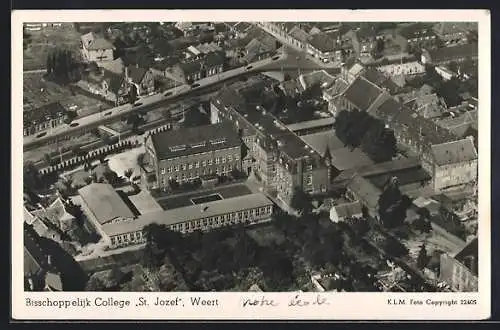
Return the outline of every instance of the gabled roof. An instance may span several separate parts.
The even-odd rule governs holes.
[[[470,161],[477,159],[478,155],[472,139],[468,138],[451,142],[433,145],[431,147],[432,155],[436,164],[440,166],[459,163],[463,162]]]
[[[311,46],[318,50],[322,52],[331,52],[336,50],[337,48],[337,36],[339,35],[334,35],[320,32],[320,33],[315,34],[310,38],[309,43]]]
[[[326,88],[332,85],[335,81],[335,77],[329,74],[324,70],[318,70],[320,71],[315,71],[305,74],[301,75],[299,79],[305,90],[317,84],[319,84],[321,88]]]
[[[354,201],[356,202],[342,204],[333,206],[339,218],[352,217],[352,216],[361,215],[362,213],[362,207],[359,201]]]
[[[135,66],[133,65],[129,65],[127,69],[129,70],[128,73],[129,76],[134,83],[139,84],[141,83],[148,69],[140,67]]]
[[[61,221],[64,221],[74,219],[72,215],[67,212],[64,204],[61,199],[62,198],[58,198],[47,208],[43,209],[39,209],[31,212],[32,215],[39,218],[45,218],[58,227],[60,226]]]
[[[112,186],[108,184],[97,183],[93,183],[78,190],[79,195],[80,195],[88,208],[93,215],[100,224],[104,224],[118,218],[132,218],[135,216]]]
[[[381,192],[380,190],[366,179],[356,174],[350,181],[346,187],[353,192],[356,196],[356,197],[360,199],[360,202],[372,210],[377,209],[378,205],[378,200],[380,196]]]
[[[340,78],[338,78],[333,85],[324,92],[324,93],[330,95],[328,96],[333,97],[342,94],[348,87],[349,86],[347,82],[344,80]]]
[[[428,23],[423,23],[419,22],[417,23],[411,24],[404,27],[399,31],[399,34],[406,39],[419,38],[427,36],[431,36],[434,35],[432,28]]]
[[[362,73],[362,76],[367,79],[367,80],[380,87],[381,88],[386,89],[389,93],[394,94],[398,93],[401,88],[393,81],[382,73],[374,68],[369,68]]]
[[[366,79],[362,77],[358,77],[353,82],[347,89],[343,94],[346,99],[354,105],[361,110],[366,110],[379,96],[383,91],[377,86]]]
[[[122,86],[125,79],[125,76],[122,74],[117,74],[113,72],[106,70],[104,70],[103,75],[103,79],[107,81],[109,88],[109,90],[116,94],[120,89]]]
[[[23,241],[24,245],[24,276],[39,274],[44,268],[46,264],[46,256],[39,244],[39,237],[34,230],[31,225],[24,224],[24,237]]]
[[[81,36],[81,40],[84,47],[89,50],[99,50],[114,49],[115,47],[107,40],[101,37],[96,36],[93,32],[90,32],[86,34]]]

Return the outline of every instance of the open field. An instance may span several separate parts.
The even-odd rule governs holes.
[[[57,47],[62,47],[70,49],[74,51],[74,55],[77,59],[80,55],[80,51],[79,47],[80,43],[80,35],[74,28],[72,24],[64,24],[58,28],[46,27],[39,31],[26,31],[30,34],[31,40],[28,46],[23,52],[23,71],[42,69],[46,67],[47,56],[49,52]]]

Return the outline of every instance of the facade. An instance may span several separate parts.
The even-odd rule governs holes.
[[[351,41],[353,48],[355,52],[359,57],[370,56],[372,51],[376,44],[377,36],[373,26],[367,26],[357,30],[353,30],[349,31],[346,35]]]
[[[161,189],[167,189],[170,181],[183,182],[192,181],[203,176],[212,174],[227,175],[234,169],[241,170],[241,142],[236,130],[226,123],[221,123],[202,127],[196,127],[173,131],[167,131],[147,136],[145,141],[148,166],[152,169],[156,183],[153,187]]]
[[[82,53],[85,59],[90,62],[97,62],[112,61],[114,58],[114,52],[115,48],[110,42],[103,38],[97,36],[92,32],[90,32],[81,36]]]
[[[331,174],[330,160],[315,151],[276,118],[260,105],[250,105],[241,93],[231,89],[224,89],[211,101],[211,119],[213,123],[228,121],[232,123],[238,130],[253,160],[253,165],[251,169],[244,169],[245,172],[254,171],[268,190],[276,193],[278,197],[287,203],[291,200],[293,191],[297,187],[311,193],[323,193],[327,191]]]
[[[170,230],[185,233],[189,233],[198,230],[207,231],[238,224],[251,225],[270,221],[273,211],[273,203],[266,197],[262,194],[257,193],[217,201],[158,212],[147,213],[140,216],[136,219],[118,223],[111,223],[103,225],[102,231],[106,233],[106,239],[111,248],[116,248],[145,243],[146,239],[143,230],[144,226],[154,223],[167,226]]]
[[[307,52],[311,55],[325,62],[331,62],[340,64],[354,52],[351,42],[347,39],[343,38],[340,34],[337,33],[333,35],[321,32],[312,35],[307,45]]]
[[[435,66],[435,70],[445,81],[450,80],[457,75],[455,73],[449,69],[448,69],[445,67],[441,66],[437,66],[436,68]]]
[[[442,22],[437,24],[433,26],[433,31],[446,45],[455,44],[462,44],[467,43],[467,31],[464,25],[468,23],[450,22]]]
[[[381,194],[381,190],[379,189],[369,181],[356,173],[348,183],[346,189],[346,196],[350,199],[354,201],[359,201],[361,206],[366,208],[367,212],[374,217],[379,217],[378,208],[378,200]]]
[[[356,109],[360,111],[367,111],[374,104],[384,98],[386,93],[379,87],[362,76],[358,76],[345,90],[344,92],[337,97],[335,107],[339,110],[346,110],[350,111]]]
[[[384,65],[377,67],[377,70],[385,74],[390,76],[399,75],[410,76],[422,74],[425,74],[425,66],[420,63],[416,61],[404,63],[395,63],[387,65]]]
[[[273,49],[259,40],[254,37],[245,47],[245,56],[242,58],[248,63],[258,61],[269,57],[273,55],[274,51]]]
[[[461,140],[441,144],[431,145],[430,153],[423,156],[423,165],[426,170],[432,174],[434,190],[438,192],[450,187],[455,187],[475,182],[478,174],[478,156],[473,137],[470,136]]]
[[[427,23],[415,23],[404,27],[399,31],[398,35],[400,35],[403,41],[402,45],[403,51],[407,51],[411,48],[420,47],[431,48],[436,45],[437,37],[432,27]]]
[[[181,31],[184,35],[185,36],[191,36],[199,34],[200,32],[204,32],[207,31],[214,30],[214,28],[211,23],[205,22],[177,22],[174,27]]]
[[[455,256],[447,254],[442,254],[440,258],[440,279],[449,284],[454,291],[467,292],[478,292],[478,239],[476,238],[471,241],[458,253]]]
[[[59,126],[63,124],[67,117],[66,110],[59,102],[55,102],[43,106],[39,108],[26,111],[23,111],[23,135],[26,136],[34,135],[40,132],[48,130]]]
[[[154,74],[151,69],[141,68],[137,66],[128,66],[125,70],[125,78],[128,83],[134,85],[136,88],[138,95],[149,95],[154,93],[155,89],[154,78]]]

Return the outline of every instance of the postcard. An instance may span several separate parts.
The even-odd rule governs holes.
[[[26,11],[12,12],[12,303],[13,320],[478,320],[490,317],[490,128],[491,96],[490,13],[483,10],[88,10]]]

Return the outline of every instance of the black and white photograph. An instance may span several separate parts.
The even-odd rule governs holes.
[[[24,244],[24,292],[206,292],[263,294],[276,292],[327,294],[336,293],[477,293],[481,276],[479,223],[490,219],[479,217],[479,121],[490,109],[482,107],[480,75],[479,42],[481,38],[478,21],[426,19],[421,21],[333,20],[261,21],[257,18],[236,21],[172,20],[117,20],[110,15],[108,21],[22,21],[22,126],[22,196],[23,219],[12,219],[22,225],[23,236],[12,242]]]

